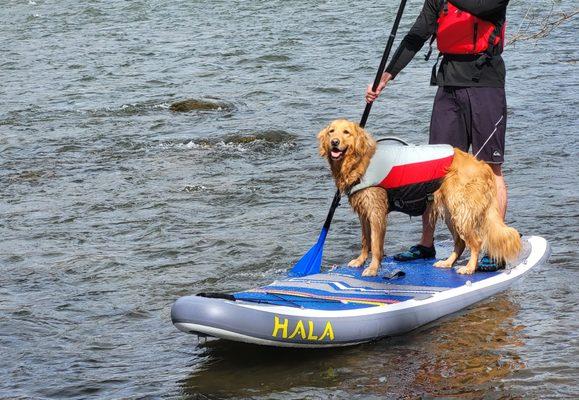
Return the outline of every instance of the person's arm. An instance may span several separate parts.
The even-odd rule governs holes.
[[[375,100],[389,81],[395,77],[412,59],[418,51],[422,48],[424,44],[436,31],[436,23],[438,16],[438,0],[425,0],[423,7],[413,26],[401,42],[386,70],[376,91],[374,93],[369,85],[366,94],[366,101],[371,102]]]
[[[486,17],[493,15],[502,9],[506,8],[510,0],[452,0],[452,3],[457,7],[483,19]]]
[[[392,79],[410,62],[418,51],[422,48],[425,43],[436,31],[436,24],[439,12],[438,7],[438,0],[425,0],[424,6],[411,29],[401,42],[386,70],[386,71],[392,75]]]

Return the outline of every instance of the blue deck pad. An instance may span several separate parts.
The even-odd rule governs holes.
[[[446,269],[434,267],[435,259],[425,259],[413,261],[401,262],[397,262],[391,257],[387,257],[383,261],[376,277],[362,277],[363,268],[353,268],[343,265],[332,269],[326,273],[353,277],[365,281],[387,283],[403,285],[454,288],[465,285],[467,281],[474,283],[502,273],[502,271],[490,272],[477,272],[471,275],[463,275],[456,272],[455,268]],[[405,276],[390,280],[383,278],[396,269],[405,272]]]

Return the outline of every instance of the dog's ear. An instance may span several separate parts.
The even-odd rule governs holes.
[[[329,142],[328,141],[329,139],[328,132],[330,128],[330,125],[328,125],[319,132],[317,136],[319,144],[319,153],[321,157],[326,158],[328,155]]]
[[[373,138],[361,127],[357,124],[353,124],[355,133],[354,149],[354,153],[359,157],[365,155],[374,145],[375,147],[375,142]]]

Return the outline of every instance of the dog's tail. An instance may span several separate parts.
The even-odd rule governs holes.
[[[520,236],[517,230],[506,225],[500,217],[497,206],[490,206],[487,210],[483,228],[485,235],[485,242],[484,246],[491,257],[496,260],[514,261],[520,253],[522,246]]]

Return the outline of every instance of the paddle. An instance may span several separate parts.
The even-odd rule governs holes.
[[[329,211],[317,242],[292,268],[287,275],[292,276],[304,276],[320,272],[323,252],[323,247],[334,213],[340,202],[341,194],[338,189],[335,194]],[[379,84],[386,65],[406,3],[406,0],[401,0],[397,14],[385,49],[372,87],[375,92]],[[373,103],[371,102],[366,104],[361,120],[359,125],[364,128]]]

